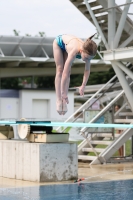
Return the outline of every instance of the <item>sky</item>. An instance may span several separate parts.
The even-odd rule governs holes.
[[[0,22],[1,26],[0,31],[0,35],[14,35],[14,29],[18,31],[21,36],[28,34],[35,36],[40,32],[45,32],[47,37],[54,37],[60,34],[72,34],[78,37],[86,38],[90,36],[96,32],[96,28],[89,21],[69,0],[0,0],[1,5],[0,8]],[[116,0],[116,3],[120,4],[125,3],[126,0]],[[130,13],[133,7],[132,4],[130,11]]]

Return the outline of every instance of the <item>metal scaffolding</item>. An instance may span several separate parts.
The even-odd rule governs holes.
[[[110,61],[113,68],[120,83],[122,87],[128,103],[133,113],[133,92],[129,83],[126,77],[130,77],[133,81],[133,71],[128,68],[129,64],[133,64],[133,25],[133,21],[128,17],[129,11],[130,6],[133,4],[132,0],[125,0],[125,4],[117,5],[115,0],[70,0],[75,7],[90,21],[94,24],[100,36],[105,47],[105,50],[102,51],[103,55],[103,61]],[[99,163],[99,160],[103,160],[104,163],[108,159],[116,149],[117,149],[125,142],[129,135],[132,136],[133,132],[132,130],[127,130],[125,133],[126,137],[123,136],[112,145],[111,144],[109,149],[103,153],[99,154],[99,159],[97,158],[91,163],[95,164]],[[79,152],[83,155],[82,149],[87,146],[87,140],[84,140],[79,147]],[[93,123],[98,116],[101,116],[104,110],[108,109],[110,105],[113,101],[105,107],[97,116],[88,123]],[[83,128],[81,131],[83,135],[87,128]],[[81,160],[84,157],[80,156]],[[121,8],[123,5],[123,11]],[[117,97],[113,99],[115,100]]]

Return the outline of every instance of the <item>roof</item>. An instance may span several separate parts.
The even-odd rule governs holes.
[[[53,46],[52,46],[54,39],[53,37],[29,37],[23,36],[25,37],[19,36],[0,36],[0,62],[1,78],[6,77],[27,76],[33,76],[38,75],[36,76],[51,75],[55,75],[55,64],[53,56]],[[98,60],[92,60],[91,63],[92,67],[91,71],[105,71],[110,70],[111,66],[110,62],[106,61]],[[83,73],[84,67],[84,63],[83,61],[79,59],[75,59],[75,60],[72,67],[72,74],[79,74]]]

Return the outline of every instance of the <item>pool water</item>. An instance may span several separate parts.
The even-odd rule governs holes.
[[[87,183],[79,182],[81,183],[76,183],[60,185],[50,185],[30,187],[14,188],[0,188],[0,200],[132,200],[133,198],[133,180],[124,180],[120,181],[115,181],[103,182]]]

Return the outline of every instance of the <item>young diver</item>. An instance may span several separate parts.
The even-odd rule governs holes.
[[[91,39],[95,34],[89,38],[85,41],[82,40],[72,35],[68,35],[64,34],[65,35],[60,35],[56,37],[53,43],[53,50],[56,67],[55,85],[56,93],[56,108],[57,112],[61,115],[64,115],[67,111],[67,105],[69,101],[67,96],[69,87],[70,79],[71,67],[73,62],[75,58],[81,58],[85,63],[85,67],[83,79],[82,84],[79,88],[79,91],[80,95],[84,95],[84,90],[88,80],[90,73],[90,60],[93,59],[96,54],[97,50],[97,46],[95,42]]]

